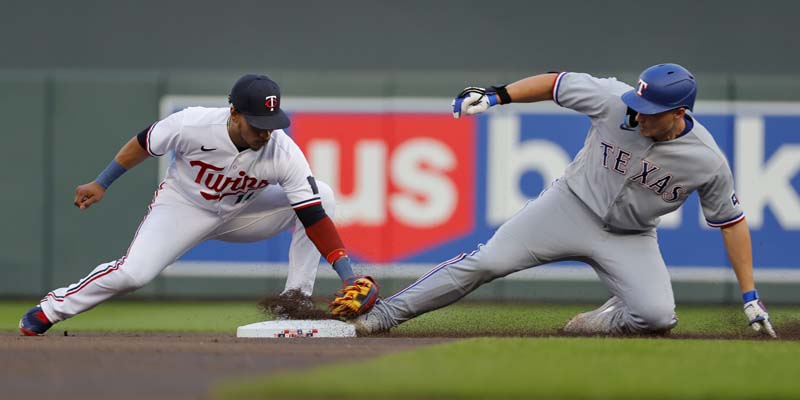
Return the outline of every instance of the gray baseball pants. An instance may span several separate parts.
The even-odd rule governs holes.
[[[403,290],[379,303],[373,311],[389,328],[417,316],[455,302],[485,283],[514,272],[555,261],[574,260],[588,263],[613,295],[618,297],[622,304],[609,312],[604,312],[597,329],[598,333],[619,334],[632,334],[668,331],[678,322],[674,317],[674,300],[669,275],[660,253],[655,230],[624,234],[612,231],[574,195],[563,181],[557,181],[536,199],[528,202],[523,208],[500,227],[489,241],[470,254],[463,254],[441,264]]]

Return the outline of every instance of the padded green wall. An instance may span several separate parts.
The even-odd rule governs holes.
[[[52,282],[47,282],[52,286],[76,281],[99,263],[119,258],[124,255],[130,240],[143,216],[156,185],[155,175],[157,168],[156,160],[148,160],[128,173],[116,183],[101,202],[85,210],[77,209],[73,203],[76,186],[93,180],[130,138],[156,119],[159,86],[157,75],[130,73],[65,73],[55,75],[53,95],[53,152],[52,170],[53,180],[52,212],[53,216],[52,267]]]
[[[51,289],[77,281],[98,264],[123,256],[157,186],[157,161],[152,159],[125,174],[109,191],[102,202],[83,212],[72,205],[76,185],[93,180],[124,143],[159,116],[159,101],[165,94],[224,96],[235,79],[247,70],[211,71],[94,71],[0,70],[0,115],[5,124],[0,159],[0,180],[4,188],[0,201],[4,216],[0,231],[0,297],[39,297]],[[450,74],[439,71],[390,71],[350,72],[274,70],[264,71],[280,82],[286,96],[395,96],[448,97],[468,82],[479,84],[511,81],[524,76],[524,71],[480,71]],[[701,100],[765,100],[800,101],[800,79],[782,76],[732,75],[698,75]],[[276,291],[283,286],[283,280],[249,280],[170,277],[158,279],[135,294],[146,297],[239,297],[256,298],[260,293]],[[537,300],[588,300],[605,296],[604,288],[594,283],[579,284],[499,282],[477,292],[476,297],[525,298]],[[735,289],[731,284],[709,285],[677,284],[676,295],[691,301],[735,301]],[[797,301],[796,286],[777,286],[770,291],[781,302]],[[322,296],[336,288],[336,282],[321,280],[318,285]],[[618,74],[619,79],[633,81],[636,74]],[[386,284],[400,287],[406,282]]]
[[[0,74],[0,112],[4,123],[0,153],[0,181],[3,187],[0,203],[3,219],[0,229],[0,270],[2,274],[0,281],[0,294],[28,294],[34,289],[41,287],[45,275],[43,267],[47,254],[45,233],[48,229],[46,205],[49,204],[50,184],[46,169],[49,146],[47,138],[47,123],[43,115],[48,107],[46,103],[47,82],[40,75],[20,73]]]

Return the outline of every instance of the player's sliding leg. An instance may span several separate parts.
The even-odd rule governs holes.
[[[624,312],[620,309],[623,305],[621,300],[618,296],[613,296],[597,309],[581,313],[575,316],[568,321],[563,330],[567,333],[576,334],[609,334],[616,330],[616,326],[624,326],[622,319]]]
[[[616,235],[609,232],[607,240],[596,245],[593,266],[599,277],[614,296],[605,304],[596,310],[580,314],[569,321],[564,329],[567,333],[624,335],[631,334],[663,334],[677,325],[677,319],[674,312],[675,304],[669,275],[659,251],[656,236],[652,231],[638,235]]]
[[[502,225],[488,243],[472,253],[458,256],[441,264],[400,292],[377,303],[372,311],[352,321],[361,335],[384,331],[412,318],[455,302],[485,283],[517,271],[568,257],[581,257],[589,254],[591,243],[598,235],[599,229],[588,229],[580,224],[582,218],[591,212],[562,184],[556,184],[535,200],[530,202],[507,222]]]
[[[500,229],[486,245],[469,254],[462,254],[439,265],[408,287],[390,297],[378,301],[371,312],[361,316],[353,322],[361,335],[385,331],[399,324],[424,313],[443,307],[455,302],[485,283],[502,276],[538,264],[526,250]],[[497,258],[502,254],[504,258]]]

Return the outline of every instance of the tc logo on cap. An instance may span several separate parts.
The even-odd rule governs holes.
[[[280,109],[281,93],[278,84],[263,75],[247,74],[238,79],[231,90],[229,100],[235,110],[242,114],[250,125],[258,129],[285,129],[291,124],[287,115]]]
[[[644,91],[646,90],[648,86],[647,82],[646,82],[641,79],[639,79],[638,82],[638,88],[637,92],[636,92],[638,96],[642,96]]]
[[[274,111],[275,108],[278,107],[278,97],[274,95],[270,95],[272,96],[267,96],[265,99],[265,107],[270,109],[270,111]]]

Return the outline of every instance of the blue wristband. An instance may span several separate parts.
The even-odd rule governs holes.
[[[99,174],[95,180],[99,184],[105,189],[106,189],[118,178],[127,171],[124,167],[114,160],[112,160],[104,170]]]
[[[333,268],[339,276],[342,281],[344,281],[348,278],[352,277],[354,275],[351,264],[350,257],[344,256],[336,260],[332,265]]]
[[[752,290],[742,294],[742,298],[744,303],[747,303],[759,299],[758,295],[757,290]]]
[[[489,94],[487,94],[487,96],[489,104],[490,107],[498,104],[499,98],[497,94],[491,93]]]

